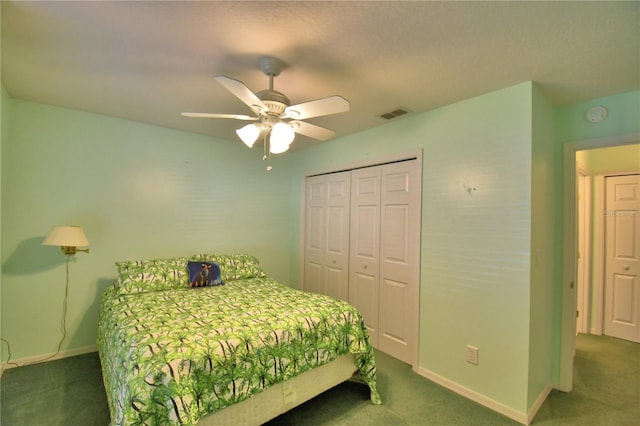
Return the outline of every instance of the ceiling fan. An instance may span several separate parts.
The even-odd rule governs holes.
[[[264,90],[254,93],[241,82],[232,78],[224,76],[214,76],[215,80],[237,97],[251,109],[256,116],[236,114],[203,113],[183,112],[183,116],[192,117],[232,119],[256,122],[245,126],[235,131],[242,141],[251,148],[261,134],[264,140],[264,154],[263,159],[267,159],[267,144],[269,153],[277,154],[287,151],[297,133],[319,140],[327,140],[336,133],[332,130],[300,120],[350,111],[350,103],[341,96],[331,96],[294,105],[290,101],[283,93],[274,90],[273,85],[274,77],[278,76],[286,64],[280,60],[272,57],[263,57],[259,63],[260,68],[269,78],[269,89]]]

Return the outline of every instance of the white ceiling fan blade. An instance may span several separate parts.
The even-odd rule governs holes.
[[[252,117],[247,115],[235,114],[228,114],[206,113],[184,112],[180,114],[187,117],[204,118],[215,118],[232,119],[252,121],[255,121],[259,119],[259,117]]]
[[[290,106],[285,109],[285,117],[296,119],[304,119],[321,116],[345,112],[349,111],[350,107],[350,103],[345,99],[336,95]]]
[[[214,78],[228,90],[257,113],[260,113],[268,110],[267,106],[248,88],[241,82],[237,80],[224,76],[215,76]]]
[[[329,129],[305,122],[301,121],[291,121],[289,123],[295,132],[318,140],[325,140],[329,139],[335,135],[335,131]]]

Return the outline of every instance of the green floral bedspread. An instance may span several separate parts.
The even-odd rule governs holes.
[[[361,315],[349,304],[324,296],[293,290],[267,277],[226,282],[224,286],[193,289],[186,288],[119,295],[113,286],[107,289],[102,299],[98,331],[98,347],[113,425],[150,424],[195,424],[200,417],[245,399],[269,386],[286,380],[314,367],[325,364],[344,354],[355,354],[359,371],[370,388],[372,403],[379,404],[380,398],[376,388],[376,372],[374,354]]]

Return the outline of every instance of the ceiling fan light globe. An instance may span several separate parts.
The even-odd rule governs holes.
[[[269,149],[271,153],[275,154],[279,154],[284,152],[288,150],[290,145],[295,137],[295,133],[291,126],[282,122],[280,122],[275,124],[272,128],[270,136],[269,145],[270,145]]]
[[[286,152],[289,148],[289,144],[286,144],[278,141],[271,138],[270,140],[269,149],[272,154],[280,154]]]
[[[240,138],[250,149],[254,145],[260,133],[260,129],[254,124],[249,124],[235,131]]]
[[[271,138],[270,140],[273,144],[274,140],[278,144],[286,144],[287,146],[291,144],[295,137],[295,132],[292,127],[285,123],[280,122],[275,124],[272,128],[271,133]]]

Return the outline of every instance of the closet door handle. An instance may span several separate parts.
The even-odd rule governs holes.
[[[630,270],[630,266],[626,265],[623,267],[623,270],[628,271]]]
[[[366,264],[362,267],[365,269],[367,269],[367,265]]]

